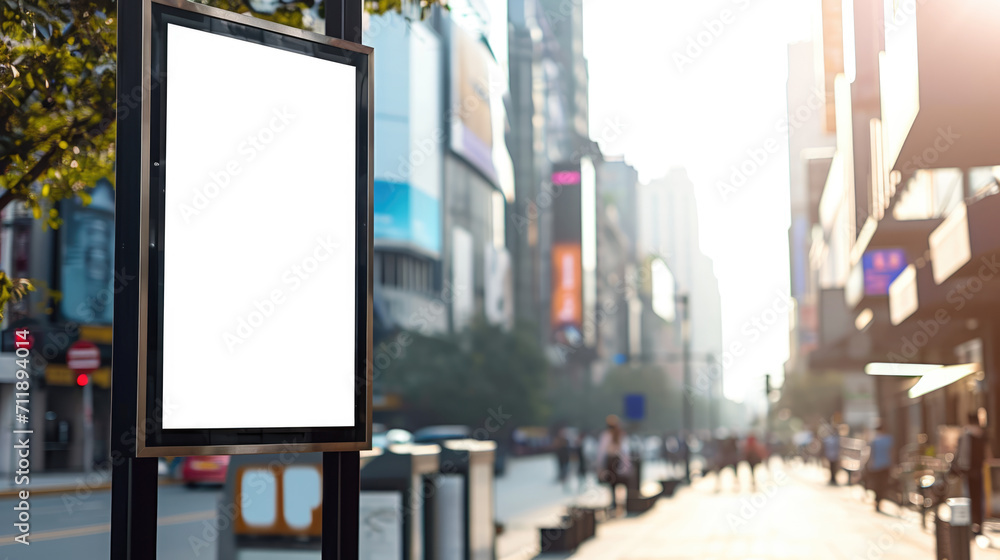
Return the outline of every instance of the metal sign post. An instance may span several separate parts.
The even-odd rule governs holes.
[[[182,0],[122,0],[118,8],[116,267],[128,279],[115,295],[112,391],[112,560],[155,559],[158,456],[323,451],[323,558],[342,560],[358,557],[359,450],[371,448],[372,278],[372,49],[361,45],[361,0],[326,0],[326,36]],[[241,129],[249,112],[263,124],[242,142]],[[298,172],[280,189],[271,189],[276,177]],[[330,349],[342,362],[319,357],[319,348]],[[289,249],[300,249],[299,261],[289,263]],[[311,288],[297,292],[312,273]],[[211,202],[211,215],[197,215]]]

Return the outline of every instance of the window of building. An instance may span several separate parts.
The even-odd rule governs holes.
[[[398,253],[390,251],[377,251],[374,257],[376,280],[380,285],[407,291],[429,294],[435,292],[435,280],[436,262],[430,259],[403,253]]]

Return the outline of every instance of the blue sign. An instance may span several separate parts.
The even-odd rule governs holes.
[[[374,224],[373,236],[375,240],[384,240],[407,244],[438,254],[441,249],[440,204],[439,200],[422,191],[404,183],[376,180],[374,184],[373,204]]]
[[[864,280],[864,292],[866,296],[888,296],[889,285],[908,265],[905,253],[902,249],[879,249],[865,252],[862,259]]]
[[[624,398],[624,415],[627,420],[632,421],[641,421],[645,416],[645,396],[642,394],[627,394]]]
[[[63,295],[60,305],[61,313],[66,320],[82,324],[112,324],[115,289],[114,256],[114,189],[106,179],[101,179],[89,193],[92,201],[85,207],[79,198],[69,199],[63,203],[61,211],[64,224],[60,231],[62,235],[61,268],[61,287]]]

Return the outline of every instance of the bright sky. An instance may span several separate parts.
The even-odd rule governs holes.
[[[789,288],[787,229],[789,225],[787,135],[776,126],[786,111],[787,43],[807,39],[811,28],[810,9],[814,2],[788,0],[583,0],[585,49],[590,71],[591,134],[596,140],[609,121],[620,120],[624,133],[600,146],[605,154],[621,154],[638,169],[643,182],[664,175],[672,166],[685,166],[696,187],[702,250],[714,260],[722,294],[724,349],[739,343],[745,351],[724,357],[727,364],[725,386],[729,398],[756,400],[763,392],[763,374],[781,375],[788,355],[788,322],[784,314],[757,336],[747,322],[773,320],[775,312],[783,309]],[[719,186],[755,152],[763,164],[736,190],[724,194]],[[762,151],[770,145],[773,155]]]

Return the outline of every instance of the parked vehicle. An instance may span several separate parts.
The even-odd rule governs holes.
[[[392,429],[372,434],[372,448],[383,448],[393,444],[404,444],[413,442],[413,435],[406,430],[400,429]]]
[[[201,484],[223,485],[226,480],[230,456],[226,455],[212,455],[208,456],[194,456],[185,458],[181,468],[181,477],[185,484],[190,487]]]
[[[413,443],[434,444],[447,440],[473,438],[472,431],[469,427],[462,425],[441,425],[427,427],[417,430],[413,435]],[[495,476],[503,476],[506,469],[506,449],[503,442],[497,441],[497,446],[495,456]]]

